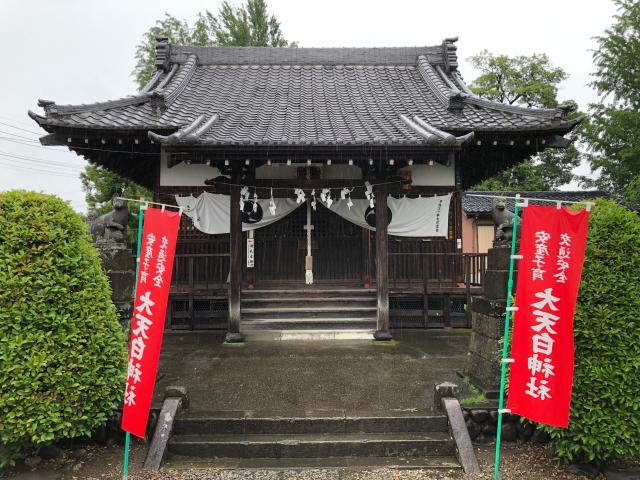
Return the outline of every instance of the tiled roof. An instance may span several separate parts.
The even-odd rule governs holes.
[[[467,191],[463,193],[462,200],[462,207],[464,212],[468,215],[480,215],[478,216],[490,215],[492,210],[492,197],[487,197],[471,196],[474,195],[481,195],[514,197],[518,192],[522,197],[577,202],[603,197],[607,199],[610,195],[606,192],[593,190],[591,191],[531,191],[517,192]],[[506,203],[509,210],[513,211],[514,207],[514,200],[508,198]],[[549,205],[549,202],[541,202],[530,199],[530,204]]]
[[[578,122],[565,120],[566,109],[530,109],[505,105],[481,99],[471,94],[457,72],[454,39],[447,39],[440,46],[403,48],[354,48],[338,49],[316,48],[215,47],[172,46],[164,42],[157,44],[157,74],[138,95],[117,100],[86,105],[64,106],[41,100],[46,116],[29,113],[45,129],[52,131],[59,127],[90,129],[135,129],[178,132],[172,136],[156,135],[151,137],[163,143],[324,145],[329,144],[460,144],[472,138],[471,132],[542,131],[564,134]]]

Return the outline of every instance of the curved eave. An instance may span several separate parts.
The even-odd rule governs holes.
[[[550,123],[547,125],[542,125],[526,127],[502,127],[498,128],[484,127],[474,128],[474,132],[477,134],[489,134],[498,135],[506,133],[511,134],[516,134],[520,132],[527,134],[534,134],[538,133],[543,134],[558,134],[563,135],[570,132],[574,127],[584,121],[585,117],[586,116],[582,115],[573,119]],[[452,132],[455,130],[450,130],[448,131]],[[467,130],[459,130],[463,132]]]
[[[76,123],[69,123],[55,117],[43,116],[29,110],[28,115],[43,129],[50,133],[55,133],[56,129],[63,128],[69,131],[81,131],[85,134],[92,131],[99,132],[109,132],[133,130],[144,132],[144,136],[148,130],[159,130],[168,133],[172,133],[183,127],[180,125],[141,124],[137,125],[113,126],[79,125]]]

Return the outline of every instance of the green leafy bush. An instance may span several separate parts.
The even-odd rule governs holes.
[[[556,456],[565,461],[592,461],[602,464],[621,458],[635,458],[640,452],[640,216],[611,201],[598,200],[591,213],[586,253],[574,324],[575,348],[575,370],[569,429],[546,428],[551,435]]]
[[[103,271],[98,253],[91,245],[86,224],[65,202],[53,196],[25,191],[0,192],[0,466],[10,463],[29,447],[45,444],[61,439],[89,435],[93,429],[105,423],[109,414],[114,410],[123,394],[126,357],[124,334],[110,297],[110,285]]]

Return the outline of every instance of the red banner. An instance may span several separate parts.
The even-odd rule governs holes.
[[[180,217],[178,212],[163,211],[158,209],[149,208],[145,211],[138,269],[138,277],[131,330],[127,380],[121,428],[142,439],[145,435],[149,411],[152,399],[163,333],[168,296]]]
[[[511,364],[507,407],[513,412],[536,422],[561,427],[568,427],[574,364],[573,320],[585,251],[589,213],[585,210],[575,212],[554,206],[539,206],[529,205],[524,210],[522,225],[520,253],[523,257],[518,264],[517,286],[512,345],[512,357],[515,361]]]

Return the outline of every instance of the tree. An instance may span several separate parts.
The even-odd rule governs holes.
[[[473,92],[488,99],[510,104],[523,104],[530,107],[557,107],[557,85],[568,76],[562,68],[553,66],[546,54],[534,54],[530,56],[523,56],[509,57],[505,55],[499,55],[495,56],[485,49],[477,55],[473,56],[468,59],[474,67],[483,73],[471,83],[470,87]]]
[[[562,68],[553,66],[546,54],[537,54],[526,56],[509,57],[505,55],[494,55],[485,50],[469,59],[473,66],[483,73],[470,84],[471,90],[482,97],[499,102],[537,108],[552,108],[558,106],[557,96],[558,84],[568,76]],[[572,170],[580,164],[580,154],[573,144],[565,150],[546,150],[539,155],[503,171],[473,187],[474,190],[514,191],[555,190],[562,185],[570,182],[574,177]],[[577,138],[577,134],[573,131],[570,137],[573,141]]]
[[[112,301],[110,284],[104,272],[98,252],[92,247],[86,223],[68,204],[55,196],[18,190],[0,193],[0,468],[27,453],[27,449],[59,440],[87,436],[97,427],[104,425],[121,400],[126,369],[126,348],[123,329]]]
[[[186,20],[181,20],[167,13],[150,28],[143,36],[142,42],[137,46],[135,57],[137,62],[132,74],[141,90],[152,76],[155,68],[155,53],[156,37],[167,37],[171,43],[201,46],[255,46],[292,47],[296,46],[296,42],[288,42],[284,37],[279,23],[274,15],[269,14],[265,0],[247,0],[245,4],[235,7],[225,0],[216,16],[207,10],[198,14],[192,27]],[[111,198],[118,188],[123,188],[129,198],[151,197],[150,192],[138,185],[120,177],[106,169],[89,164],[81,175],[82,184],[88,206],[99,214],[109,210]],[[130,227],[129,232],[135,231]]]
[[[239,7],[234,7],[228,1],[223,2],[217,15],[212,14],[209,10],[198,13],[197,18],[192,27],[184,20],[180,20],[165,12],[165,19],[160,20],[144,34],[143,40],[137,47],[135,56],[137,61],[133,73],[140,89],[148,82],[154,72],[156,37],[167,37],[171,43],[201,46],[251,46],[296,47],[296,43],[287,41],[283,36],[280,25],[275,16],[269,14],[265,0],[247,0],[245,4]]]
[[[632,0],[614,0],[618,8],[618,14],[614,16],[614,23],[602,36],[597,37],[598,47],[593,53],[595,68],[595,81],[591,84],[603,98],[602,102],[590,105],[591,120],[585,125],[582,137],[588,147],[587,159],[593,170],[600,174],[596,180],[583,178],[584,184],[597,187],[631,202],[638,200],[640,180],[640,4]]]

